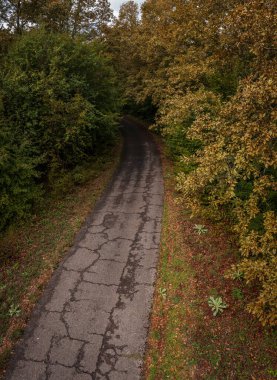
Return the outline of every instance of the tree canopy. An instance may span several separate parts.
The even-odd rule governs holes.
[[[0,77],[0,232],[16,220],[27,215],[39,200],[46,189],[52,186],[58,178],[78,165],[101,152],[114,139],[120,105],[120,99],[117,89],[117,82],[114,70],[107,55],[105,47],[101,41],[102,29],[109,21],[112,15],[109,3],[104,0],[91,1],[87,0],[69,1],[70,0],[46,1],[34,0],[26,1],[2,0],[0,4],[0,36],[1,40],[0,61],[1,72]]]
[[[184,202],[196,213],[203,213],[209,217],[219,219],[227,216],[238,236],[242,258],[240,264],[233,271],[242,271],[246,282],[259,284],[260,294],[247,308],[265,324],[276,325],[277,286],[276,275],[276,248],[274,243],[276,231],[276,49],[274,44],[276,25],[276,9],[274,0],[251,0],[246,2],[238,0],[217,1],[213,0],[146,0],[142,6],[141,19],[137,18],[134,2],[127,2],[121,9],[120,15],[112,27],[110,42],[110,49],[115,65],[119,66],[126,97],[137,103],[136,109],[150,102],[155,110],[155,128],[163,134],[171,151],[180,161],[178,179],[178,189]]]
[[[78,35],[82,35],[90,39],[102,33],[103,26],[111,21],[112,15],[109,0],[1,0],[0,5],[0,29],[7,29],[16,33],[20,34],[25,30],[29,30],[35,27],[44,25],[46,29],[51,31],[68,33],[73,37]]]

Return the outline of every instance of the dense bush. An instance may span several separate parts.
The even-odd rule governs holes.
[[[21,141],[7,129],[0,125],[0,230],[3,230],[15,216],[22,217],[29,213],[30,210],[34,201],[40,197],[41,193],[41,189],[36,183],[36,179],[38,174],[35,168],[38,163],[32,156],[30,144],[26,141]]]
[[[40,182],[48,180],[53,181],[63,171],[72,169],[89,156],[100,152],[104,145],[109,144],[114,137],[118,105],[115,77],[101,45],[95,42],[88,43],[65,35],[47,33],[43,31],[33,31],[19,38],[10,49],[4,60],[1,76],[1,108],[0,112],[1,154],[0,159],[1,171],[0,175],[1,181],[0,195],[1,203],[1,229],[16,216],[21,216],[38,196],[39,192],[31,189]]]

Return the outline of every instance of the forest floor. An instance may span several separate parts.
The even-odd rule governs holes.
[[[218,379],[261,380],[277,378],[276,353],[276,331],[264,328],[244,309],[255,293],[255,289],[248,287],[240,280],[226,279],[225,275],[230,265],[236,263],[239,257],[236,239],[226,224],[214,224],[208,220],[193,218],[185,207],[176,201],[178,197],[176,190],[176,166],[168,156],[164,144],[160,141],[160,149],[162,153],[163,168],[165,183],[165,197],[163,226],[160,259],[145,367],[145,379],[150,380]],[[214,317],[208,303],[209,296],[221,297],[228,306],[221,314]],[[201,225],[202,233],[197,230],[197,225]]]
[[[0,239],[0,260],[1,264],[0,271],[0,379],[10,357],[11,351],[17,341],[21,337],[32,310],[49,280],[53,272],[57,267],[72,244],[77,233],[109,181],[119,161],[121,146],[119,139],[115,148],[108,148],[104,154],[88,162],[73,173],[62,178],[54,191],[44,197],[43,204],[37,209],[36,213],[23,223],[12,228]]]

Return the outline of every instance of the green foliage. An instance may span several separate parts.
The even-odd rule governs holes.
[[[38,173],[35,167],[38,163],[37,158],[32,157],[32,150],[29,143],[26,141],[22,141],[15,135],[5,128],[0,123],[0,231],[4,229],[14,218],[21,218],[29,213],[34,201],[38,199],[41,195],[41,187],[36,182],[38,175]]]
[[[195,224],[194,229],[198,234],[199,235],[206,234],[208,231],[207,227],[206,229],[204,225]]]
[[[232,269],[231,274],[231,278],[235,280],[242,280],[244,276],[243,274],[244,273],[239,270],[241,269],[238,269],[238,268],[234,266]]]
[[[223,313],[224,309],[225,309],[229,306],[227,304],[223,302],[222,297],[216,297],[210,296],[208,300],[208,304],[212,310],[213,314],[213,316],[217,316],[218,314]]]
[[[88,43],[82,40],[73,39],[66,35],[53,34],[41,30],[29,32],[18,39],[10,49],[5,58],[0,78],[0,137],[0,231],[4,228],[15,218],[24,216],[31,209],[34,202],[38,200],[41,194],[41,183],[55,183],[62,173],[73,169],[92,155],[96,155],[114,140],[117,122],[117,112],[120,106],[115,77],[102,45],[96,42]]]
[[[277,370],[273,369],[269,369],[268,371],[269,375],[274,376],[272,377],[277,378]]]
[[[164,288],[160,288],[159,291],[160,296],[165,300],[167,296],[167,290]]]
[[[20,315],[21,314],[21,310],[19,306],[20,305],[16,305],[12,304],[9,309],[8,312],[9,316],[12,317],[16,317]]]
[[[244,297],[242,290],[238,288],[234,288],[233,290],[232,288],[232,295],[235,300],[242,300]]]
[[[88,154],[94,153],[99,145],[111,136],[114,123],[114,113],[116,106],[114,87],[114,77],[98,45],[86,44],[81,41],[74,41],[69,37],[62,35],[49,34],[42,31],[28,34],[21,39],[13,48],[8,55],[3,76],[3,99],[6,121],[11,129],[17,133],[23,133],[37,149],[41,158],[50,169],[54,166],[74,165],[82,160]]]

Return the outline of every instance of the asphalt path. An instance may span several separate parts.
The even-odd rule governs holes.
[[[6,375],[6,380],[94,380],[98,379],[117,380],[132,380],[141,379],[154,287],[158,257],[163,207],[163,185],[161,165],[158,150],[149,132],[133,122],[125,120],[122,127],[124,144],[121,162],[109,186],[79,234],[74,245],[65,259],[54,274],[27,327],[23,339],[16,348]]]

